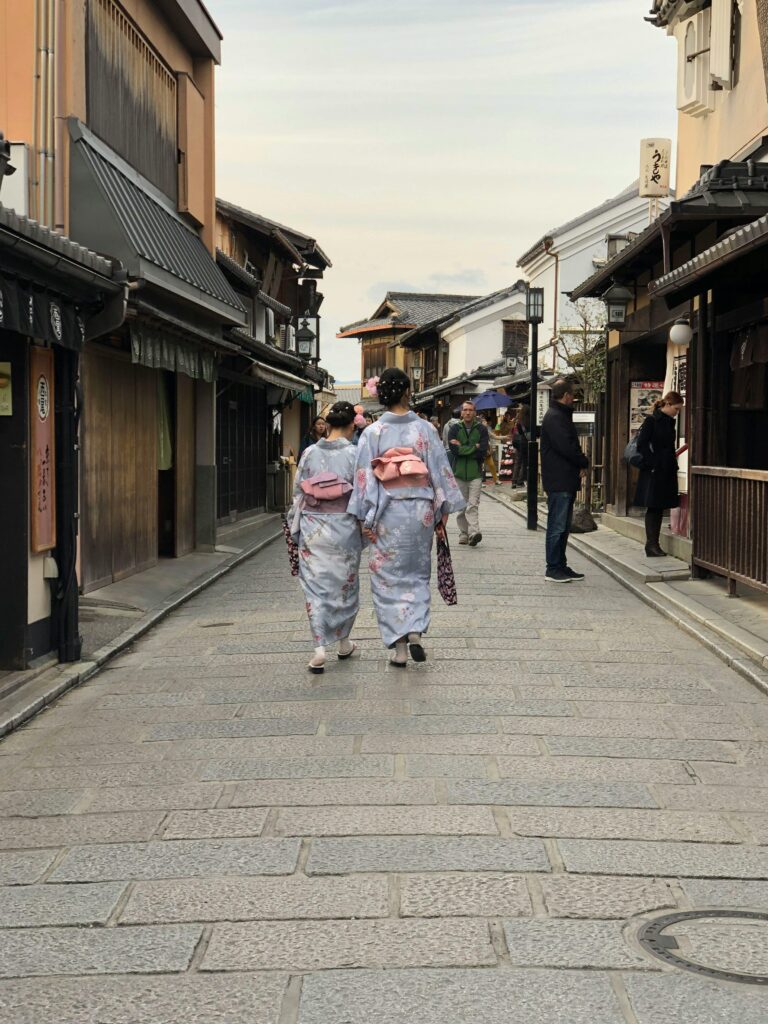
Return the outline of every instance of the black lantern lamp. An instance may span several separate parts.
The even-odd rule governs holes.
[[[526,287],[526,320],[531,326],[531,420],[529,430],[528,455],[527,504],[527,529],[537,530],[538,510],[537,502],[538,496],[538,448],[536,414],[536,406],[538,383],[538,328],[544,319],[544,289],[537,287]]]
[[[0,131],[0,188],[2,187],[2,183],[5,176],[10,176],[15,173],[16,168],[10,164],[11,154],[11,148],[10,143],[4,137],[3,133]]]
[[[610,329],[622,329],[626,326],[627,311],[629,304],[634,298],[633,292],[627,287],[618,283],[614,282],[602,296],[602,300],[606,307],[607,319],[606,326]]]
[[[307,319],[303,319],[300,327],[296,333],[296,338],[299,356],[304,359],[309,359],[314,358],[316,335],[309,326]]]
[[[530,324],[541,324],[544,319],[544,289],[537,287],[528,287],[526,293],[526,321]]]

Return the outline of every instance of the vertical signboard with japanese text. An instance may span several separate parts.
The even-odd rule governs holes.
[[[54,381],[54,359],[52,350],[34,346],[30,350],[30,488],[31,548],[33,552],[47,551],[56,546],[55,497]]]
[[[642,139],[641,144],[640,177],[639,182],[639,196],[651,198],[667,197],[670,193],[671,139]]]

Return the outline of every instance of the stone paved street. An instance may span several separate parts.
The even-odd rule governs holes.
[[[766,1024],[768,999],[765,987],[720,983],[672,968],[643,952],[636,936],[642,921],[663,911],[718,907],[768,910],[768,712],[764,695],[596,568],[574,556],[587,581],[559,587],[543,583],[543,541],[503,506],[483,500],[483,543],[476,549],[454,547],[461,604],[450,610],[436,597],[427,664],[401,672],[388,668],[366,592],[359,624],[362,656],[344,664],[332,658],[322,678],[307,674],[308,633],[299,586],[290,578],[283,544],[274,545],[189,602],[105,670],[0,744],[0,1020],[14,1024],[467,1024],[678,1024]],[[768,974],[768,928],[747,924],[675,926],[681,949],[710,966]]]

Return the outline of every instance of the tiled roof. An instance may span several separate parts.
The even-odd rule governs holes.
[[[111,277],[113,272],[113,262],[82,246],[63,235],[57,233],[33,220],[18,214],[13,210],[0,204],[0,226],[20,235],[30,241],[53,251],[73,262],[106,277]]]
[[[475,298],[458,307],[440,315],[434,319],[426,322],[409,331],[398,339],[398,344],[404,344],[426,329],[447,326],[457,322],[464,317],[480,311],[516,293],[525,293],[526,284],[522,279],[512,284],[480,298]]]
[[[289,242],[301,255],[306,262],[323,268],[332,266],[331,260],[324,252],[315,239],[305,234],[264,216],[253,212],[225,200],[217,198],[217,209],[224,214],[270,236],[281,237]]]
[[[639,181],[636,180],[619,194],[573,219],[547,232],[528,250],[517,260],[517,266],[523,267],[528,263],[545,248],[547,243],[552,241],[556,237],[585,223],[597,216],[623,204],[630,199],[639,195]]]
[[[456,295],[447,295],[435,293],[394,292],[387,292],[385,298],[377,308],[372,318],[354,322],[342,327],[336,337],[347,337],[373,330],[391,327],[395,330],[409,330],[423,326],[450,313],[471,302],[477,301],[478,296]],[[381,315],[388,309],[393,311],[388,315]]]

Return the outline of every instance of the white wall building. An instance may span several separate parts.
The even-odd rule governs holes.
[[[525,322],[525,290],[522,282],[513,286],[487,296],[456,312],[453,319],[440,331],[441,340],[448,344],[448,378],[470,372],[477,368],[494,362],[504,356],[505,322]]]
[[[539,364],[541,368],[559,369],[554,341],[563,327],[574,326],[573,312],[566,294],[590,276],[631,239],[649,225],[649,201],[639,196],[639,183],[635,182],[615,197],[560,226],[549,231],[521,256],[517,264],[523,271],[530,285],[544,288],[544,321],[539,330]],[[668,200],[660,200],[659,210],[666,208]]]

